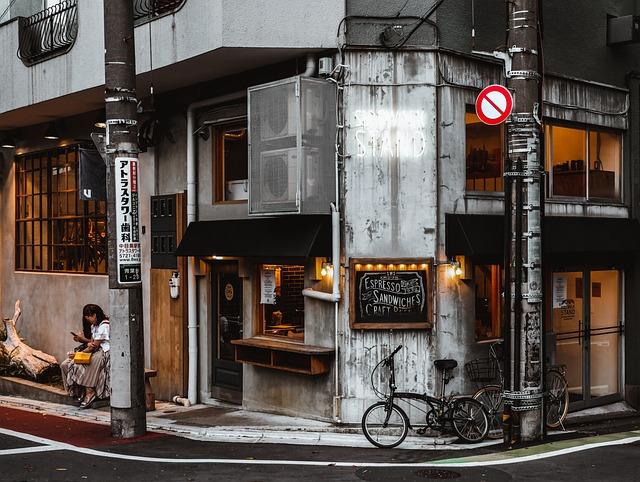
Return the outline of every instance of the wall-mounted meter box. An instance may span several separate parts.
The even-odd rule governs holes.
[[[301,214],[328,214],[330,210],[329,203],[335,201],[336,85],[326,80],[298,76],[278,81],[248,88],[249,168],[249,215]]]
[[[621,45],[633,43],[640,43],[640,15],[626,15],[628,16],[612,17],[608,17],[607,30],[607,45]]]

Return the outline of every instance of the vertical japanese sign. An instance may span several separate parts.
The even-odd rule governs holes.
[[[116,157],[115,163],[116,202],[117,268],[118,284],[136,284],[141,282],[141,251],[139,233],[138,188],[138,158]]]

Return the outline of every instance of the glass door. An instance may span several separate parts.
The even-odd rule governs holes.
[[[621,375],[620,353],[622,330],[621,304],[622,300],[622,273],[618,269],[562,272],[554,272],[552,278],[552,330],[556,343],[548,349],[553,353],[552,363],[565,365],[570,397],[575,408],[603,403],[620,397]]]
[[[565,365],[570,397],[570,402],[582,401],[584,397],[583,383],[584,323],[583,272],[563,272],[553,274],[552,297],[553,330],[556,338],[554,363]]]
[[[588,335],[589,376],[590,396],[593,399],[610,395],[618,394],[620,390],[618,369],[619,361],[621,330],[620,302],[621,280],[620,272],[616,270],[606,270],[602,271],[590,271],[590,323]]]
[[[215,263],[212,268],[212,282],[213,318],[212,322],[213,332],[213,356],[212,397],[236,403],[241,403],[242,377],[242,364],[235,362],[235,348],[231,341],[243,338],[243,300],[242,279],[238,276],[237,263]]]

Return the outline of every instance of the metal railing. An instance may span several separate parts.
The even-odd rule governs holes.
[[[63,0],[58,4],[37,13],[29,17],[19,17],[19,43],[18,56],[25,65],[29,66],[67,52],[71,49],[76,39],[78,30],[77,0]]]
[[[178,11],[184,4],[187,0],[133,0],[133,6],[134,24],[137,26],[153,20],[162,16]]]

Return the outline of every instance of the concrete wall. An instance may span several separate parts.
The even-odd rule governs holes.
[[[108,280],[106,275],[24,272],[15,272],[15,166],[13,162],[14,151],[3,150],[4,162],[0,164],[0,224],[3,228],[0,232],[0,313],[5,317],[12,315],[15,300],[19,298],[23,304],[22,322],[17,327],[27,343],[55,356],[60,361],[76,344],[68,332],[81,330],[82,324],[82,307],[89,302],[99,304],[108,314]],[[149,273],[150,234],[149,193],[153,187],[153,153],[141,154],[140,196],[140,225],[146,227],[146,234],[141,234],[143,257],[143,278],[144,322],[146,338],[149,333]],[[23,140],[14,154],[50,149],[62,145],[73,143],[75,139],[88,139],[96,112],[64,120],[65,139],[58,141],[44,141],[41,136],[47,126],[39,125],[22,130]],[[145,339],[145,360],[149,363],[149,340]]]
[[[345,264],[352,258],[434,258],[436,254],[437,200],[436,190],[437,147],[436,55],[424,52],[354,52],[346,53],[345,63],[350,66],[344,93],[345,131],[345,160],[343,189],[344,243]],[[349,291],[345,287],[340,307],[340,337],[341,419],[346,422],[358,422],[365,408],[376,399],[369,378],[374,366],[398,344],[405,345],[397,358],[397,385],[403,389],[432,392],[433,387],[434,333],[438,330],[352,330],[349,326]],[[372,122],[390,116],[398,115],[398,122],[390,121],[388,129],[378,132]],[[397,149],[392,148],[397,137],[401,139]],[[412,126],[406,131],[402,130],[407,121]],[[373,115],[371,123],[365,120],[367,115]],[[349,273],[344,286],[349,287]]]
[[[189,0],[175,13],[135,28],[136,56],[136,69],[138,74],[156,70],[221,49],[258,49],[251,58],[244,58],[245,65],[238,63],[241,56],[228,56],[214,71],[203,64],[199,65],[201,80],[220,77],[222,72],[244,70],[252,64],[258,66],[266,64],[271,54],[266,49],[327,49],[336,47],[335,31],[340,20],[344,15],[344,2],[340,0],[303,1],[293,0],[267,1]],[[101,86],[104,82],[103,2],[94,0],[78,0],[78,34],[75,44],[67,54],[27,67],[17,58],[18,42],[18,22],[10,22],[0,26],[0,84],[4,86],[0,101],[0,113]],[[170,83],[188,85],[179,79],[195,75],[193,66],[187,71],[172,71]],[[162,78],[158,73],[156,82]]]

